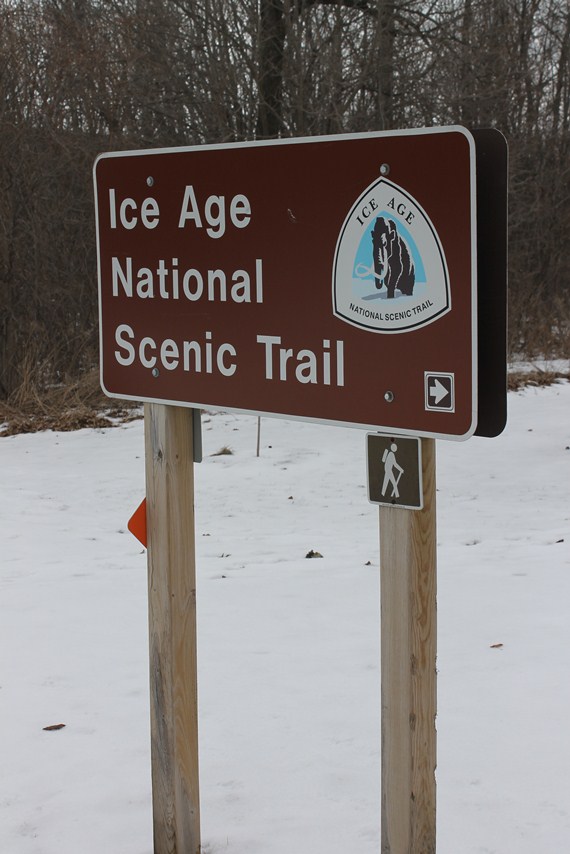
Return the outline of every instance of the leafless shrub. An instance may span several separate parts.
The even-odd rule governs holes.
[[[211,456],[219,456],[232,455],[235,453],[234,452],[231,448],[227,446],[222,446],[218,451],[211,454]]]

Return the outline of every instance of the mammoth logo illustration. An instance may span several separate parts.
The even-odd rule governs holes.
[[[404,190],[385,178],[380,178],[359,197],[346,218],[338,238],[333,269],[333,313],[350,324],[381,333],[403,333],[426,325],[451,310],[451,301],[447,266],[442,246],[433,225],[422,207]]]
[[[394,298],[396,286],[404,295],[412,295],[415,281],[415,269],[406,242],[398,231],[394,220],[383,217],[377,217],[372,232],[372,239],[375,283],[377,288],[386,285],[388,298]]]

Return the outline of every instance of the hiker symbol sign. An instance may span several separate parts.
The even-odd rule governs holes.
[[[419,438],[406,438],[399,436],[391,436],[374,433],[367,433],[368,498],[370,502],[385,506],[419,510],[423,505],[423,499],[421,453],[421,443]]]

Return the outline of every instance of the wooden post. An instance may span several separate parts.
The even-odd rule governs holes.
[[[424,508],[419,511],[380,507],[381,595],[381,703],[382,707],[381,854],[436,854],[436,727],[436,514],[435,439],[422,439]]]
[[[155,854],[200,854],[196,648],[196,600],[192,409],[148,403],[145,408],[146,480],[148,552],[151,729],[154,847]]]

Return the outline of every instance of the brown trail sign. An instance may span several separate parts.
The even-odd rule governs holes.
[[[198,794],[193,497],[191,471],[196,420],[185,407],[208,407],[362,427],[387,435],[380,498],[390,497],[390,507],[381,507],[382,669],[382,854],[432,854],[435,850],[435,439],[499,435],[506,421],[506,144],[500,133],[452,127],[304,139],[102,154],[94,166],[98,258],[102,387],[111,396],[147,401],[147,497],[155,854],[198,854],[200,843]],[[395,453],[421,436],[422,452],[404,463]],[[416,466],[413,495],[402,497],[399,478]]]
[[[461,128],[235,145],[103,154],[95,164],[103,388],[113,396],[199,407],[208,406],[357,425],[412,435],[467,437],[477,428],[476,147],[472,135]],[[454,407],[431,405],[427,374],[453,377]]]

